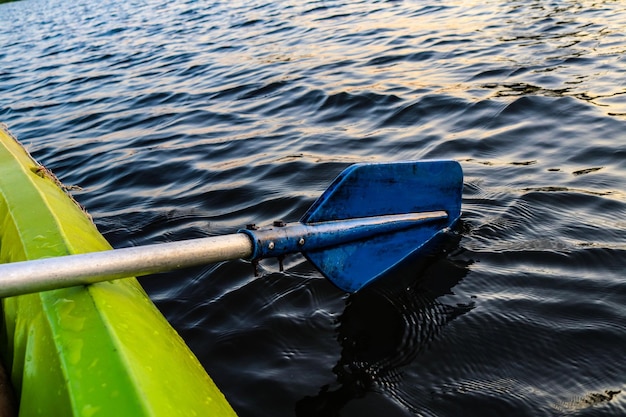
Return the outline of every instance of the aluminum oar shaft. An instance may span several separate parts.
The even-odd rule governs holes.
[[[282,224],[257,230],[243,230],[236,234],[96,252],[5,264],[0,265],[0,297],[5,297],[135,276],[140,276],[194,266],[242,258],[255,259],[280,256],[301,251],[314,251],[343,245],[350,242],[362,242],[372,237],[413,228],[429,222],[446,220],[448,216],[444,210],[431,212],[386,215],[307,224],[299,223]],[[341,257],[336,261],[341,264]]]
[[[251,257],[253,249],[252,243],[246,235],[240,233],[228,235],[118,249],[106,251],[12,263],[0,265],[0,298],[48,290],[135,276],[139,276],[222,261]]]

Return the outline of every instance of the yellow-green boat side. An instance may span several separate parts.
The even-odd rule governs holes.
[[[0,351],[16,394],[20,416],[159,416],[236,416],[232,408],[188,347],[150,300],[135,278],[120,280],[2,299],[2,326],[0,336]],[[4,263],[111,249],[110,245],[98,231],[88,216],[62,188],[54,176],[36,162],[8,131],[4,125],[0,125],[0,262]]]

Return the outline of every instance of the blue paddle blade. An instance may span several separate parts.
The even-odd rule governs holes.
[[[323,275],[341,289],[348,292],[354,292],[376,279],[409,258],[419,255],[427,243],[453,225],[460,218],[463,181],[462,169],[458,162],[447,160],[430,160],[394,163],[354,164],[343,171],[323,194],[302,217],[301,223],[308,224],[367,217],[438,211],[445,211],[448,216],[423,223],[411,228],[376,235],[367,239],[315,250],[302,250],[303,254],[321,271]]]

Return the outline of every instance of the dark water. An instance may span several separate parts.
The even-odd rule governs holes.
[[[360,1],[250,2],[25,0],[0,5],[0,118],[64,183],[83,187],[74,194],[85,205],[106,237],[118,247],[232,232],[246,223],[267,223],[275,219],[296,220],[342,169],[355,161],[392,161],[423,158],[449,158],[461,161],[465,174],[462,223],[436,254],[361,293],[349,297],[332,287],[300,255],[288,258],[282,274],[273,260],[262,263],[262,278],[254,279],[251,266],[242,260],[143,280],[151,296],[199,357],[240,416],[626,416],[626,34],[626,5],[619,1]]]

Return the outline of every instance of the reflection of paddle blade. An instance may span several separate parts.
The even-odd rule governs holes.
[[[319,250],[303,251],[304,255],[332,282],[344,291],[354,292],[371,282],[404,261],[419,254],[427,242],[454,224],[460,217],[463,177],[460,165],[454,161],[414,161],[409,162],[382,164],[356,164],[345,170],[307,212],[300,221],[305,224],[368,217],[438,211],[446,211],[446,218],[421,223],[413,227],[384,234],[377,234],[370,238]]]
[[[451,293],[455,285],[465,277],[471,262],[453,261],[438,251],[436,255],[425,257],[392,272],[393,279],[375,282],[346,299],[346,307],[339,320],[337,339],[341,346],[341,357],[332,369],[337,378],[336,383],[323,386],[316,396],[305,396],[296,405],[296,416],[301,417],[339,416],[346,405],[356,399],[367,397],[371,399],[358,402],[372,408],[376,403],[376,396],[367,396],[375,392],[386,407],[384,415],[407,415],[401,410],[396,414],[386,401],[390,400],[416,415],[422,414],[414,396],[407,392],[403,374],[407,367],[415,365],[416,358],[434,342],[450,322],[472,310],[473,302],[449,305],[443,297]],[[451,249],[459,241],[446,236],[446,246],[434,246],[440,249]]]

